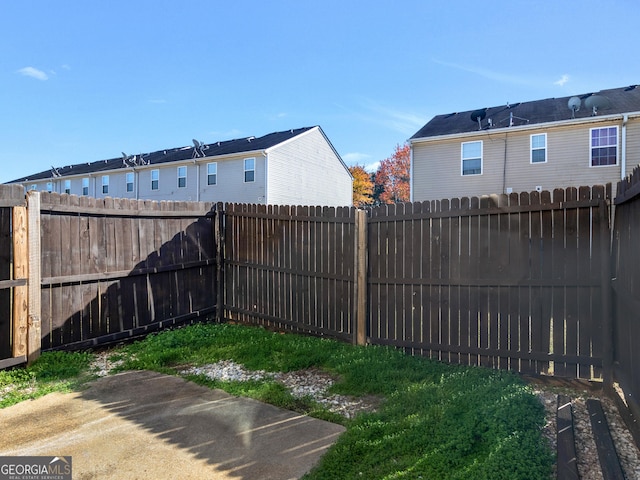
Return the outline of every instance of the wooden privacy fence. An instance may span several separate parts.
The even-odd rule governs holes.
[[[3,276],[0,284],[2,316],[0,322],[0,367],[7,367],[39,354],[40,349],[81,348],[114,341],[215,314],[218,300],[219,273],[215,235],[215,211],[212,204],[189,202],[156,202],[121,199],[101,199],[35,192],[28,193],[28,224],[29,251],[22,246],[27,228],[23,219],[26,213],[24,189],[20,186],[0,186],[3,250],[0,268]],[[9,290],[13,292],[14,315],[6,315]],[[28,310],[25,304],[26,266],[28,264]],[[25,336],[27,331],[25,318],[29,318],[28,343]],[[8,267],[13,263],[14,275]],[[11,210],[14,220],[10,225]]]
[[[614,370],[614,378],[625,403],[636,419],[640,418],[640,322],[640,169],[636,168],[630,177],[619,183],[615,200],[615,220],[613,236],[612,261],[613,265],[612,282],[614,294],[613,302],[614,308],[613,350],[615,355]]]
[[[600,378],[611,363],[608,334],[611,330],[609,310],[609,212],[606,199],[610,193],[604,186],[547,192],[385,206],[369,209],[367,217],[353,209],[227,205],[225,212],[225,289],[223,317],[229,319],[365,342],[392,345],[451,362],[581,378]]]
[[[610,278],[608,188],[582,188],[548,192],[376,207],[367,211],[350,208],[305,207],[130,201],[29,192],[28,216],[30,249],[29,300],[30,337],[44,348],[81,348],[112,341],[207,316],[366,343],[392,345],[445,361],[580,378],[608,378],[612,360],[609,285]],[[0,282],[16,296],[24,292],[25,283],[17,273]],[[23,331],[24,315],[11,321],[10,332]]]

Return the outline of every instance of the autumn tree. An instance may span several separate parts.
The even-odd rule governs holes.
[[[359,165],[356,165],[348,168],[353,177],[353,204],[355,207],[359,207],[373,204],[373,182],[370,174],[366,171],[364,167]]]
[[[375,174],[375,189],[380,192],[378,198],[379,202],[387,204],[405,202],[410,201],[410,146],[406,144],[402,146],[397,145],[393,154],[388,158],[381,161],[378,169]]]

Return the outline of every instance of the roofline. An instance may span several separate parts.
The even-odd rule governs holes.
[[[445,140],[472,137],[480,135],[487,135],[512,132],[517,131],[536,130],[546,128],[552,128],[583,124],[589,124],[605,122],[609,122],[613,120],[620,120],[627,116],[627,118],[636,117],[640,117],[640,111],[629,112],[607,115],[602,115],[586,117],[578,119],[559,120],[559,121],[530,124],[518,126],[495,128],[450,134],[424,137],[410,138],[409,141],[410,145],[417,143],[425,143],[433,141]]]
[[[15,184],[34,183],[71,178],[76,178],[97,177],[115,172],[126,172],[155,169],[161,168],[163,166],[177,166],[201,163],[208,161],[229,159],[241,156],[250,157],[256,155],[262,155],[266,157],[266,150],[262,149],[214,156],[201,157],[150,164],[125,167],[120,167],[108,170],[95,171],[75,174],[62,175],[58,177],[53,176],[39,179],[27,179],[18,181],[6,182]]]

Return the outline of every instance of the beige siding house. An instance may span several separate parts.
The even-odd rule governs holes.
[[[346,206],[352,206],[352,177],[347,167],[320,127],[316,126],[273,133],[258,138],[250,137],[207,144],[193,141],[193,145],[132,156],[123,153],[121,158],[56,168],[18,179],[8,183],[20,183],[31,189],[90,196],[98,198],[108,197],[153,200],[225,202],[241,203]]]
[[[640,86],[632,86],[569,97],[548,99],[436,116],[410,139],[411,153],[411,201],[437,200],[451,198],[573,187],[612,183],[615,190],[616,182],[628,175],[640,162]]]

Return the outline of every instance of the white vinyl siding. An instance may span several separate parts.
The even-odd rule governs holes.
[[[547,159],[547,143],[546,132],[541,134],[534,134],[530,136],[531,153],[530,162],[533,164],[542,163],[546,163]]]
[[[463,142],[461,145],[461,173],[463,176],[470,175],[481,175],[482,173],[483,157],[482,159],[483,151],[483,141],[476,141],[474,142]]]
[[[352,206],[352,177],[320,128],[316,128],[304,133],[293,141],[286,142],[269,151],[267,174],[267,183],[268,195],[266,200],[268,204],[295,205],[307,205]]]

